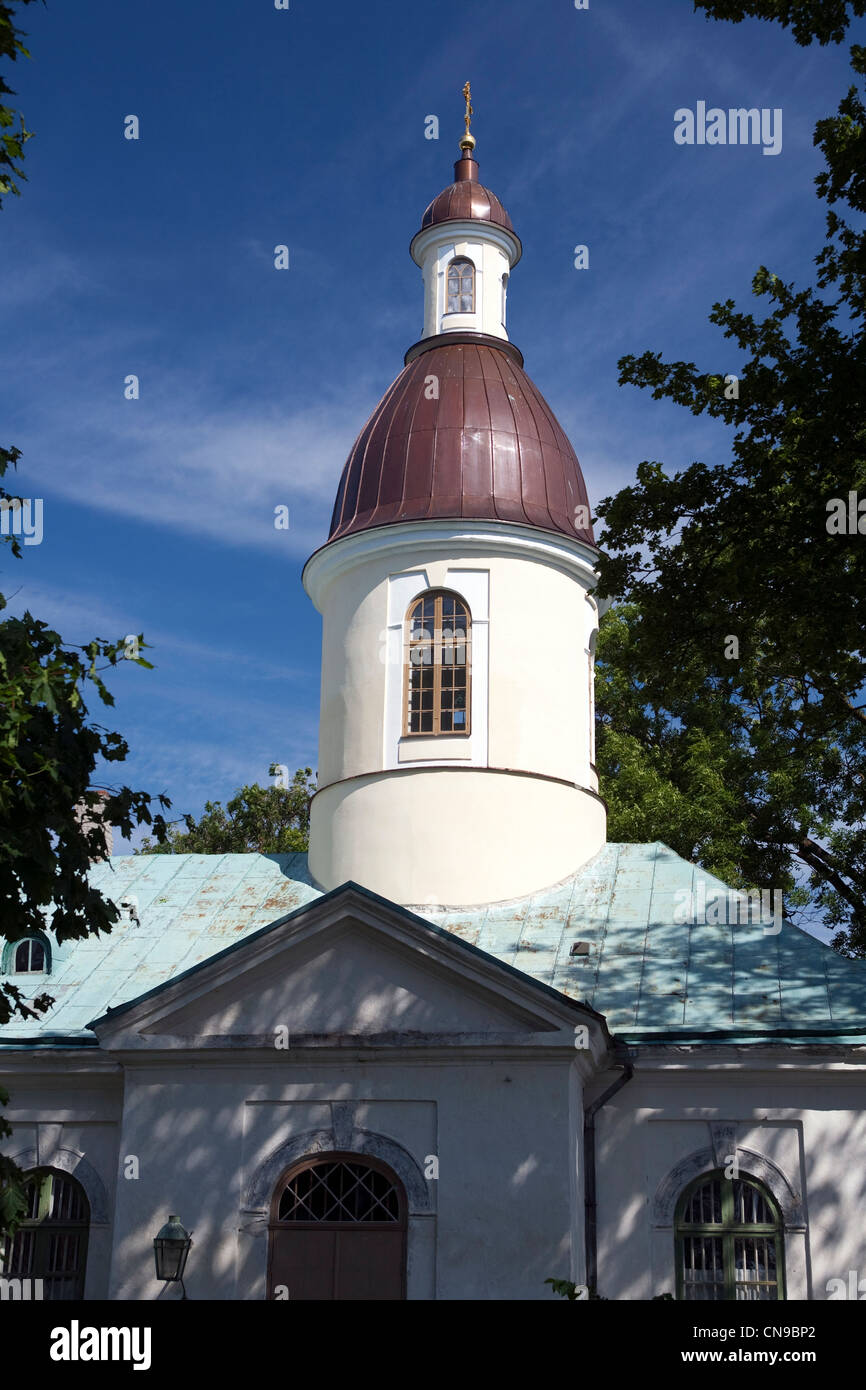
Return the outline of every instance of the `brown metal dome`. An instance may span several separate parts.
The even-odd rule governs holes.
[[[522,356],[511,343],[484,335],[447,333],[421,342],[407,353],[407,363],[370,418],[353,447],[341,476],[328,540],[382,525],[436,518],[500,520],[559,532],[593,545],[592,527],[577,525],[579,505],[588,508],[587,493],[579,462],[569,441],[542,395],[522,369]]]
[[[465,153],[455,164],[455,182],[448,186],[429,204],[422,217],[421,230],[429,226],[452,220],[482,220],[501,226],[516,236],[510,217],[496,195],[478,182],[478,162]]]

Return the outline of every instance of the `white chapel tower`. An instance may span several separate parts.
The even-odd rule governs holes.
[[[304,586],[323,617],[322,691],[317,793],[312,802],[309,863],[313,877],[326,891],[350,880],[403,905],[473,905],[517,898],[563,880],[602,847],[607,822],[593,761],[593,662],[599,612],[591,595],[596,555],[584,482],[575,452],[506,334],[506,298],[522,246],[499,199],[480,184],[468,116],[454,180],[428,207],[410,248],[424,281],[424,332],[354,444],[340,481],[328,540],[304,567]]]

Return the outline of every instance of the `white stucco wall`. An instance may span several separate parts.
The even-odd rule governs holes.
[[[118,1140],[123,1099],[123,1072],[116,1062],[89,1051],[54,1049],[39,1056],[20,1051],[5,1058],[0,1052],[0,1085],[11,1095],[3,1116],[12,1124],[13,1133],[2,1145],[2,1150],[26,1170],[40,1165],[55,1168],[78,1179],[87,1195],[91,1213],[84,1298],[94,1300],[108,1298],[118,1166]]]
[[[186,1283],[192,1299],[261,1299],[267,1296],[268,1224],[271,1199],[282,1173],[300,1158],[332,1150],[372,1155],[388,1164],[402,1181],[409,1202],[408,1289],[409,1298],[544,1299],[550,1295],[543,1281],[565,1263],[581,1277],[583,1241],[579,1167],[583,1085],[608,1056],[609,1040],[599,1019],[449,936],[353,889],[312,903],[291,921],[254,935],[185,976],[94,1022],[100,1047],[66,1060],[74,1084],[61,1087],[62,1065],[53,1054],[0,1053],[0,1079],[13,1096],[14,1137],[6,1147],[30,1167],[65,1144],[76,1146],[76,1177],[105,1188],[104,1233],[94,1232],[87,1272],[89,1296],[147,1300],[177,1295],[155,1280],[152,1240],[170,1213],[177,1213],[193,1237]]]
[[[389,1058],[323,1051],[298,1061],[258,1055],[126,1056],[123,1106],[118,1062],[90,1056],[91,1075],[58,1074],[56,1058],[5,1058],[0,1081],[11,1093],[12,1137],[2,1148],[28,1166],[40,1161],[76,1174],[98,1212],[90,1233],[86,1298],[151,1299],[167,1295],[153,1277],[152,1238],[171,1210],[194,1232],[187,1283],[192,1298],[257,1299],[265,1297],[268,1195],[285,1166],[310,1144],[376,1154],[392,1162],[410,1187],[409,1298],[545,1299],[547,1276],[583,1278],[582,1084],[574,1063],[565,1057],[409,1055]],[[637,1075],[598,1115],[599,1291],[610,1300],[646,1299],[675,1288],[673,1227],[658,1207],[667,1186],[673,1192],[728,1151],[731,1128],[742,1171],[771,1177],[776,1195],[787,1190],[794,1215],[784,1232],[787,1300],[839,1297],[829,1280],[866,1279],[866,1235],[862,1221],[866,1165],[866,1067],[854,1052],[848,1061],[766,1049],[762,1058],[729,1049],[666,1061],[636,1055]],[[422,1179],[428,1156],[439,1157],[439,1181]],[[129,1157],[139,1158],[138,1179],[122,1177]],[[590,1095],[602,1090],[614,1073],[594,1081]]]
[[[644,1049],[635,1057],[636,1075],[598,1115],[599,1221],[599,1291],[610,1299],[642,1299],[675,1289],[674,1229],[659,1207],[667,1179],[673,1178],[674,1188],[718,1164],[710,1156],[716,1136],[716,1157],[735,1149],[741,1172],[755,1174],[796,1206],[784,1232],[787,1299],[827,1299],[827,1282],[856,1270],[866,1278],[866,1230],[861,1219],[866,1200],[866,1064],[855,1050],[846,1062],[837,1055],[813,1056],[789,1048],[727,1049],[661,1058],[656,1049]],[[695,1166],[687,1167],[690,1156],[699,1155]]]
[[[143,1165],[140,1182],[120,1184],[116,1217],[117,1243],[112,1274],[111,1298],[150,1299],[158,1294],[149,1242],[171,1209],[194,1234],[186,1281],[190,1298],[259,1299],[266,1297],[267,1212],[249,1192],[263,1168],[268,1201],[278,1176],[307,1144],[375,1153],[399,1170],[398,1147],[425,1188],[426,1205],[409,1194],[408,1297],[412,1299],[548,1299],[544,1279],[570,1259],[574,1233],[569,1170],[575,1162],[569,1115],[570,1059],[530,1064],[517,1059],[462,1062],[427,1059],[383,1064],[348,1056],[287,1065],[269,1059],[174,1068],[170,1078],[161,1066],[144,1065],[129,1071],[121,1150],[159,1156]],[[428,1154],[439,1157],[439,1181],[422,1179]]]
[[[592,760],[591,641],[597,626],[591,551],[581,543],[526,527],[431,522],[379,528],[332,543],[314,556],[305,569],[305,586],[323,615],[322,686],[317,798],[312,803],[310,865],[318,883],[329,889],[351,878],[397,902],[464,904],[507,900],[558,882],[597,852],[605,840],[605,817]],[[407,604],[426,588],[449,587],[466,600],[474,622],[471,732],[467,738],[423,742],[424,768],[464,767],[463,780],[425,777],[402,736],[403,682],[403,626]],[[459,845],[459,853],[429,851]]]
[[[565,783],[488,770],[408,767],[395,772],[341,782],[319,792],[312,802],[310,865],[317,882],[327,889],[363,878],[365,886],[391,900],[418,907],[490,903],[522,897],[565,878],[600,848],[605,838],[605,808],[600,799]]]

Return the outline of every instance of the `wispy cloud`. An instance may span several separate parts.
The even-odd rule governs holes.
[[[125,517],[219,540],[230,546],[244,545],[306,555],[323,541],[339,474],[359,426],[373,402],[350,383],[345,394],[295,411],[240,404],[216,409],[173,389],[156,405],[145,399],[100,405],[75,399],[55,403],[40,424],[21,440],[29,470],[48,493],[92,506],[121,520]],[[275,508],[289,507],[289,530],[275,528]]]

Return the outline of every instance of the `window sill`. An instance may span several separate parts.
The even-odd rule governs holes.
[[[452,735],[410,735],[402,737],[398,745],[398,762],[454,760],[469,761],[472,755],[471,735]]]

